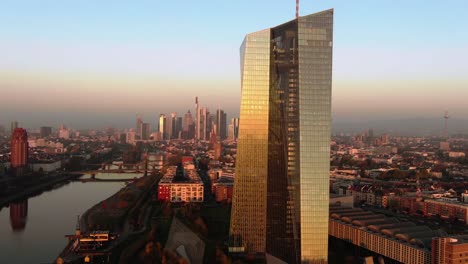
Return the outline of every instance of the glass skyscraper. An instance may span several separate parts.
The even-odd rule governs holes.
[[[330,154],[332,65],[333,30],[333,9],[300,17],[284,24],[246,35],[241,47],[241,107],[236,172],[230,230],[232,252],[264,252],[289,263],[327,263],[328,255],[329,160]]]

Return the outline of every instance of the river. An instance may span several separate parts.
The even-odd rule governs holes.
[[[110,196],[125,186],[125,182],[88,182],[74,181],[55,189],[42,194],[0,209],[0,263],[11,264],[24,264],[53,263],[55,259],[67,244],[67,239],[63,235],[74,234],[77,219],[77,215],[81,215],[89,208]],[[111,174],[107,174],[104,178],[121,179],[128,179],[140,175],[134,174]],[[90,178],[87,174],[80,179]],[[96,178],[104,175],[97,173]]]

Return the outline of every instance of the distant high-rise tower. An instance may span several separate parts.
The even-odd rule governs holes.
[[[183,130],[184,132],[188,131],[189,125],[193,123],[193,118],[191,113],[189,109],[186,114],[184,116],[183,126]]]
[[[141,139],[144,140],[148,140],[150,136],[150,124],[148,123],[142,123],[142,132]]]
[[[210,123],[209,113],[207,108],[203,107],[204,108],[199,108],[199,111],[197,115],[197,139],[200,140],[208,140],[210,129],[209,131],[210,126],[209,121]]]
[[[227,125],[227,116],[225,112],[223,110],[219,109],[216,112],[216,122],[215,120],[216,128],[216,133],[218,137],[222,140],[226,139],[227,135],[226,131]]]
[[[444,117],[444,138],[448,139],[447,138],[449,137],[448,132],[448,120],[450,117],[447,110],[446,112],[445,110]]]
[[[71,131],[62,124],[58,131],[58,137],[61,138],[65,139],[69,139],[71,135]]]
[[[228,134],[228,138],[232,140],[237,140],[238,136],[239,124],[239,118],[233,118],[232,117],[231,122],[229,125]]]
[[[40,127],[40,134],[41,138],[45,138],[51,135],[52,133],[52,127],[42,126],[44,127]]]
[[[161,139],[163,140],[167,140],[168,139],[167,132],[166,116],[163,114],[161,114],[159,120],[159,131],[161,135]]]
[[[136,135],[137,139],[141,139],[142,137],[142,125],[143,123],[142,118],[140,114],[137,115],[136,128]]]
[[[222,150],[222,145],[221,141],[217,141],[213,144],[214,154],[214,158],[215,160],[219,160],[221,157],[222,152],[223,148]]]
[[[136,132],[134,131],[128,131],[126,134],[126,143],[129,144],[134,144],[135,142]]]
[[[18,123],[17,121],[12,121],[14,122],[11,122],[10,128],[10,132],[12,135],[14,131],[17,127],[18,129]]]
[[[24,168],[27,166],[28,162],[29,147],[28,142],[28,136],[26,130],[22,128],[15,128],[11,138],[11,167],[14,169]]]
[[[177,114],[176,112],[172,112],[170,117],[167,117],[166,119],[167,125],[166,123],[167,136],[168,138],[166,139],[173,139],[177,137],[176,134],[177,133],[176,128],[177,118]]]
[[[118,140],[119,144],[126,144],[127,140],[126,135],[126,133],[119,133]]]
[[[176,118],[175,133],[175,137],[173,138],[177,138],[180,139],[181,137],[182,130],[183,124],[183,119],[182,117],[178,117]]]
[[[183,138],[186,139],[193,139],[195,136],[195,124],[191,113],[189,109],[188,112],[184,115],[183,128]]]
[[[210,138],[210,136],[211,132],[214,128],[215,134],[217,130],[216,127],[216,115],[212,114],[209,111],[207,115],[207,119],[206,126],[207,124],[206,131],[207,131],[206,136],[206,140],[209,140]]]
[[[196,139],[200,139],[200,133],[199,135],[200,127],[199,129],[200,116],[200,112],[198,98],[197,96],[195,99],[195,106],[196,114],[195,112],[196,117],[196,121],[195,130],[196,128],[195,137]]]
[[[331,115],[332,58],[333,34],[333,9],[317,13],[300,17],[276,27],[260,31],[247,35],[241,47],[241,108],[234,191],[230,225],[231,251],[264,252],[288,263],[328,263],[329,182]]]

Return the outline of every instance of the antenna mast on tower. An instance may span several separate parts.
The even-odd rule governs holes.
[[[296,0],[296,20],[299,16],[299,0]]]
[[[444,136],[447,140],[448,136],[448,120],[450,117],[447,110],[446,112],[445,110],[444,117]]]

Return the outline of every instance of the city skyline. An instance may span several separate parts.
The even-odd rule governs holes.
[[[395,0],[390,2],[334,0],[302,1],[241,0],[237,1],[164,1],[144,0],[134,3],[118,0],[68,2],[59,0],[0,2],[0,186],[0,259],[0,263],[123,263],[148,264],[171,263],[287,263],[291,264],[374,263],[442,264],[468,262],[468,104],[464,101],[468,96],[468,45],[466,1],[452,0],[450,4],[424,0]]]
[[[67,123],[76,128],[91,128],[101,124],[124,127],[133,122],[136,113],[140,113],[148,119],[156,120],[160,113],[186,113],[188,105],[193,110],[193,96],[199,96],[210,110],[215,110],[222,100],[224,110],[232,117],[238,116],[240,96],[239,89],[238,42],[246,32],[267,27],[275,23],[274,17],[286,21],[294,17],[294,1],[277,3],[273,6],[265,1],[227,3],[221,7],[214,2],[186,3],[146,2],[136,5],[117,3],[84,4],[56,3],[50,1],[39,5],[31,2],[26,9],[20,4],[12,2],[1,3],[0,29],[4,32],[0,46],[0,90],[0,124],[5,125],[16,119],[29,127]],[[373,3],[369,1],[355,3],[322,1],[310,2],[302,1],[300,11],[301,15],[333,7],[339,16],[336,22],[336,39],[340,44],[335,47],[333,107],[333,121],[391,119],[407,117],[440,117],[448,109],[454,119],[467,116],[468,108],[463,101],[467,94],[466,86],[468,81],[464,74],[468,53],[468,38],[462,33],[468,22],[462,12],[467,4],[462,1],[452,1],[450,6],[444,3],[415,1],[411,2]],[[163,21],[178,20],[168,28]],[[178,60],[171,60],[171,54],[177,54]],[[270,10],[266,13],[258,12],[266,7]],[[242,19],[238,19],[237,13],[243,13]]]

